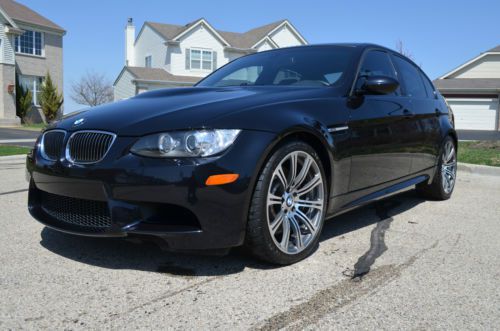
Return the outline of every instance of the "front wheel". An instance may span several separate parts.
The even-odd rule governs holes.
[[[308,256],[316,248],[323,225],[325,216],[327,196],[327,188],[325,176],[321,161],[313,148],[307,144],[299,141],[295,141],[286,144],[277,150],[271,157],[262,171],[253,194],[249,215],[245,245],[256,257],[275,264],[290,264],[301,260]]]
[[[429,185],[425,183],[418,184],[416,188],[422,197],[440,200],[446,200],[450,198],[455,185],[457,174],[457,156],[456,147],[453,139],[449,135],[444,141],[441,148],[441,152],[433,182]]]

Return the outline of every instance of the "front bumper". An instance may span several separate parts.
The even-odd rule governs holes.
[[[109,237],[142,236],[151,236],[162,238],[170,249],[211,249],[232,247],[241,245],[244,239],[248,209],[255,181],[266,151],[275,138],[275,134],[255,131],[242,131],[231,148],[220,156],[202,159],[157,159],[140,157],[127,152],[137,138],[130,137],[118,137],[103,161],[95,164],[82,165],[72,164],[63,157],[54,162],[43,159],[36,148],[27,158],[27,169],[30,182],[28,205],[31,215],[46,226],[62,231],[79,235]],[[211,175],[236,172],[240,176],[235,183],[218,186],[206,186],[205,181]]]

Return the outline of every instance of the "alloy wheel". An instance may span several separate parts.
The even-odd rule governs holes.
[[[450,194],[454,187],[456,178],[457,166],[456,153],[454,145],[452,141],[448,140],[445,144],[442,157],[441,173],[443,189],[446,194]]]
[[[267,222],[271,236],[277,247],[286,254],[295,254],[299,253],[308,247],[318,235],[323,216],[325,194],[322,173],[315,159],[309,154],[303,151],[294,151],[284,157],[273,172],[267,195]]]

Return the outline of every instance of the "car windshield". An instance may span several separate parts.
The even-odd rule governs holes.
[[[342,84],[352,58],[353,49],[348,47],[306,47],[285,49],[254,54],[237,59],[213,73],[197,84],[197,86],[210,87],[245,86],[300,86],[317,87],[337,85]]]

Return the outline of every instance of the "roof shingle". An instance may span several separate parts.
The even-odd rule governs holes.
[[[138,80],[157,81],[180,82],[185,83],[195,83],[202,79],[202,77],[182,76],[170,74],[166,70],[159,68],[132,67],[129,66],[124,68],[128,69]]]
[[[487,51],[488,52],[500,52],[500,45],[497,46]]]
[[[15,21],[18,21],[31,24],[37,25],[59,31],[64,33],[65,31],[62,27],[27,7],[21,4],[11,0],[0,0],[0,6],[5,12],[5,13]]]

